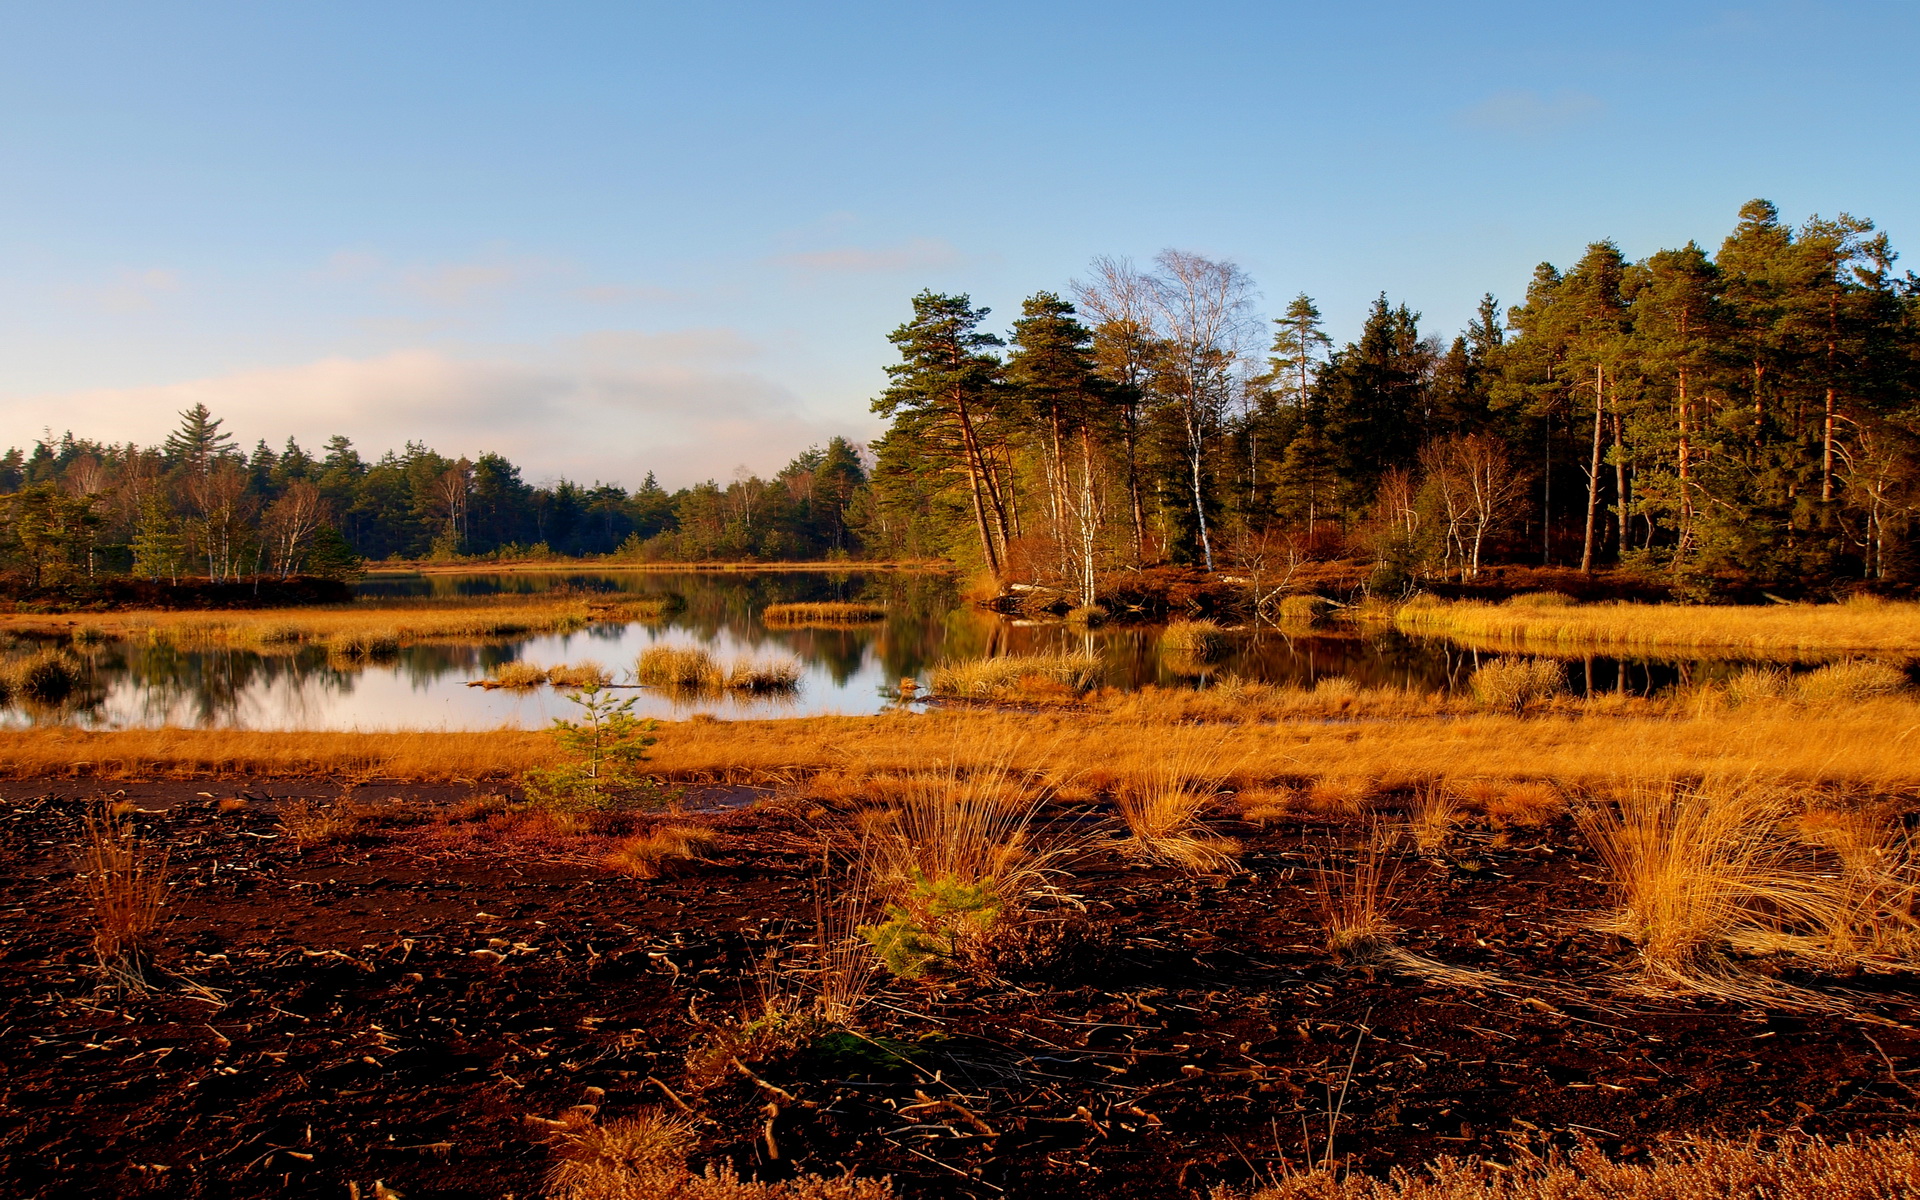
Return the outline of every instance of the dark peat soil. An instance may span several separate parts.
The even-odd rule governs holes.
[[[1397,886],[1399,946],[1453,970],[1493,972],[1493,982],[1334,961],[1324,949],[1315,863],[1359,831],[1310,822],[1245,827],[1245,872],[1197,879],[1096,854],[1061,882],[1099,936],[1038,971],[884,986],[864,1013],[860,1038],[829,1039],[697,1087],[686,1059],[722,1023],[757,1010],[767,951],[812,940],[820,856],[815,836],[777,805],[708,813],[719,849],[670,878],[636,882],[579,856],[509,853],[429,819],[466,790],[390,786],[361,792],[390,813],[345,840],[299,851],[277,830],[273,809],[286,796],[335,797],[338,787],[318,781],[125,784],[143,835],[169,851],[173,896],[157,959],[167,975],[147,994],[119,994],[95,974],[79,872],[83,813],[98,794],[55,780],[0,785],[0,1190],[11,1197],[342,1197],[379,1179],[408,1197],[538,1197],[548,1154],[528,1116],[552,1117],[603,1088],[606,1119],[681,1100],[700,1114],[701,1154],[768,1178],[799,1170],[891,1175],[906,1196],[1125,1199],[1194,1196],[1329,1157],[1372,1172],[1448,1154],[1505,1158],[1589,1138],[1622,1157],[1645,1154],[1662,1135],[1889,1132],[1911,1124],[1920,1069],[1914,981],[1901,975],[1813,981],[1853,997],[1854,1015],[1765,1012],[1718,1003],[1635,997],[1615,987],[1626,944],[1584,928],[1608,895],[1570,827],[1466,834],[1449,859],[1405,859]]]

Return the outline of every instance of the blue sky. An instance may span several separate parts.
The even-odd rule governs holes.
[[[532,476],[668,482],[775,469],[809,442],[877,431],[867,408],[891,351],[884,339],[920,287],[967,292],[1009,320],[1024,293],[1065,287],[1095,253],[1148,257],[1168,246],[1236,260],[1255,277],[1273,314],[1300,290],[1317,298],[1336,337],[1349,337],[1378,291],[1424,312],[1426,328],[1451,337],[1484,290],[1514,301],[1537,261],[1571,262],[1589,240],[1612,237],[1632,257],[1694,238],[1713,248],[1747,198],[1770,197],[1790,220],[1845,210],[1874,219],[1904,248],[1920,240],[1915,52],[1920,4],[1215,4],[733,5],[402,3],[376,4],[0,4],[0,442],[24,445],[49,426],[105,439],[157,440],[183,406],[204,399],[247,441],[346,433],[368,451],[420,438],[451,454],[501,450]]]

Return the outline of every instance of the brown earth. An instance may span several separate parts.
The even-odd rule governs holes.
[[[1228,829],[1246,840],[1245,873],[1196,879],[1095,854],[1065,883],[1099,935],[1062,961],[1005,979],[891,984],[866,1011],[859,1038],[829,1038],[696,1087],[685,1060],[720,1021],[755,1009],[760,956],[812,936],[819,853],[812,831],[780,803],[707,812],[719,849],[671,878],[638,882],[598,867],[594,840],[512,841],[433,815],[470,794],[464,786],[362,789],[371,817],[354,836],[299,852],[275,826],[282,797],[335,798],[331,781],[125,784],[144,836],[169,849],[174,887],[156,991],[124,996],[100,984],[76,873],[89,792],[64,779],[5,786],[0,963],[0,1188],[9,1196],[342,1197],[379,1179],[408,1197],[536,1197],[546,1156],[525,1117],[553,1116],[602,1087],[609,1118],[678,1097],[701,1114],[701,1156],[770,1178],[797,1170],[892,1175],[906,1196],[1184,1197],[1331,1156],[1367,1170],[1474,1152],[1500,1158],[1589,1136],[1617,1156],[1643,1156],[1663,1133],[1886,1133],[1911,1126],[1920,1069],[1920,998],[1905,975],[1850,978],[1856,1015],[1796,1015],[1625,995],[1611,981],[1628,947],[1583,925],[1607,894],[1572,828],[1468,832],[1444,860],[1406,859],[1400,882],[1401,946],[1450,966],[1499,973],[1492,985],[1470,986],[1335,963],[1322,946],[1313,862],[1360,831],[1307,818]],[[737,788],[691,798],[734,805],[748,795]]]

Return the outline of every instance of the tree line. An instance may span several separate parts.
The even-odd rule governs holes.
[[[158,447],[54,437],[0,458],[0,561],[29,586],[104,573],[216,579],[353,572],[363,560],[594,556],[660,561],[942,557],[985,568],[998,578],[1052,585],[1090,605],[1112,571],[1169,562],[1260,579],[1314,559],[1357,558],[1387,590],[1442,576],[1470,578],[1491,562],[1630,567],[1665,577],[1680,594],[1712,595],[1733,581],[1798,587],[1913,582],[1920,570],[1912,533],[1920,503],[1920,279],[1893,273],[1894,251],[1870,222],[1844,215],[1788,226],[1769,202],[1751,201],[1713,254],[1694,243],[1630,262],[1612,242],[1594,242],[1572,267],[1538,266],[1521,302],[1504,309],[1490,294],[1450,342],[1421,328],[1421,315],[1380,295],[1353,341],[1336,346],[1306,294],[1262,320],[1253,281],[1235,264],[1169,249],[1145,266],[1103,256],[1066,289],[1034,293],[1002,337],[967,296],[922,292],[890,339],[898,354],[874,408],[890,425],[869,448],[839,438],[801,454],[769,480],[747,473],[678,490],[567,482],[534,486],[501,454],[452,460],[416,443],[368,462],[344,436],[312,454],[294,442],[244,452],[201,405]]]
[[[0,457],[0,563],[27,589],[118,575],[173,581],[358,574],[367,560],[398,558],[455,561],[611,555],[627,559],[675,561],[826,558],[851,555],[860,545],[847,516],[866,479],[859,448],[841,437],[798,456],[770,480],[744,472],[726,485],[710,481],[669,493],[649,475],[633,492],[612,484],[528,484],[517,466],[497,453],[453,460],[417,443],[368,462],[343,435],[315,455],[290,438],[277,453],[264,440],[245,453],[205,405],[182,412],[180,426],[159,446],[101,443],[67,434]]]
[[[998,575],[1055,583],[1091,604],[1103,572],[1162,560],[1244,572],[1315,558],[1361,556],[1388,588],[1439,575],[1472,576],[1493,561],[1658,571],[1682,593],[1711,594],[1732,580],[1819,583],[1911,580],[1917,572],[1912,534],[1920,481],[1920,279],[1893,274],[1894,251],[1869,222],[1844,215],[1789,227],[1769,202],[1752,201],[1714,254],[1694,243],[1630,262],[1612,242],[1594,242],[1568,270],[1542,263],[1521,302],[1504,310],[1490,294],[1450,343],[1421,329],[1419,314],[1380,295],[1354,341],[1336,347],[1306,294],[1266,322],[1256,317],[1254,284],[1236,264],[1168,250],[1147,266],[1101,257],[1069,290],[1031,295],[1003,339],[966,296],[922,292],[891,340],[900,354],[874,410],[887,418],[859,530],[869,553],[948,555],[977,561]]]

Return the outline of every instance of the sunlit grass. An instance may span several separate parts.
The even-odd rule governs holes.
[[[1499,605],[1474,601],[1441,602],[1427,600],[1396,609],[1393,624],[1410,633],[1447,636],[1487,646],[1546,647],[1731,649],[1760,654],[1812,653],[1831,654],[1864,651],[1920,653],[1920,603],[1869,601],[1830,605],[1696,606],[1617,603],[1578,605],[1561,602]]]
[[[1052,654],[1012,655],[982,658],[941,664],[930,673],[930,688],[936,696],[978,699],[999,698],[1015,694],[1037,683],[1080,693],[1098,686],[1104,676],[1104,663],[1098,654],[1087,652],[1062,652]]]
[[[807,602],[771,604],[762,611],[761,620],[765,625],[788,627],[817,626],[831,627],[874,623],[885,619],[888,610],[877,604],[857,602]]]

